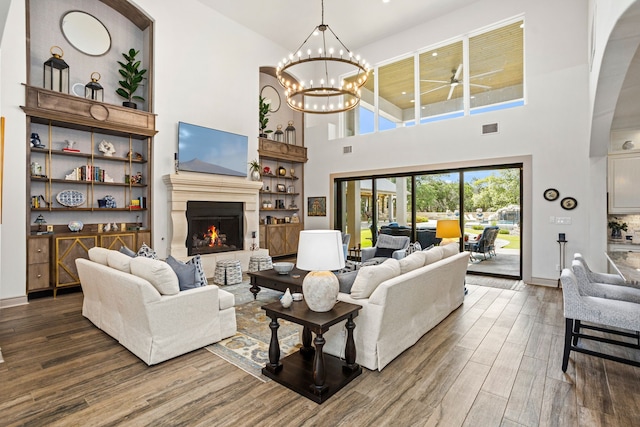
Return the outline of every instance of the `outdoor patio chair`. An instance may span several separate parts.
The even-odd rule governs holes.
[[[474,253],[482,254],[485,260],[487,259],[487,254],[489,254],[489,257],[496,255],[495,250],[495,240],[499,230],[499,227],[495,226],[489,226],[484,229],[478,240],[466,242],[466,249]]]
[[[384,234],[380,234],[374,247],[362,248],[361,255],[361,260],[363,263],[374,258],[378,258],[383,261],[386,258],[402,259],[405,255],[411,239],[407,236],[395,236]]]
[[[571,351],[578,352],[618,362],[640,367],[640,361],[632,359],[627,359],[607,353],[596,351],[582,345],[578,347],[579,339],[590,340],[640,350],[640,320],[640,304],[630,302],[583,295],[579,291],[581,279],[577,278],[571,269],[566,268],[562,271],[560,279],[562,284],[565,324],[565,335],[562,365],[562,371],[566,372]],[[629,340],[625,341],[607,338],[601,335],[589,335],[580,330],[593,330],[627,338]],[[586,326],[583,322],[589,322]],[[625,330],[621,332],[618,328]]]

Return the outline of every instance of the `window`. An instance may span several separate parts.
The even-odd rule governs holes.
[[[479,32],[444,45],[421,52],[375,68],[376,73],[372,73],[362,91],[362,99],[359,108],[345,113],[345,136],[382,131],[416,124],[416,108],[418,108],[420,124],[524,105],[524,57],[523,53],[524,21],[520,19],[515,22],[483,32]],[[419,71],[416,76],[414,63],[417,59]],[[345,81],[352,81],[356,77],[347,77]],[[419,96],[415,93],[418,88]]]

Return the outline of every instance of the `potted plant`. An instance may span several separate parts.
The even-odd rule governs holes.
[[[119,72],[123,79],[119,81],[120,88],[116,89],[116,93],[127,100],[123,102],[123,106],[137,109],[137,104],[132,100],[144,101],[144,98],[140,96],[134,95],[141,83],[147,70],[145,69],[140,69],[141,61],[137,61],[136,57],[139,52],[132,48],[126,53],[121,53],[127,62],[117,61],[121,68]]]
[[[254,160],[248,163],[250,167],[251,175],[251,179],[254,181],[259,181],[261,177],[260,171],[261,167],[259,162],[256,160]]]
[[[627,231],[628,227],[626,223],[624,222],[620,222],[619,223],[618,218],[614,217],[615,220],[610,220],[608,223],[608,227],[612,230],[611,235],[612,238],[621,238],[622,236],[622,230]]]
[[[259,137],[266,138],[268,137],[268,133],[272,133],[272,130],[266,130],[267,125],[269,121],[268,115],[270,107],[270,103],[263,97],[259,95],[259,126],[260,132]]]

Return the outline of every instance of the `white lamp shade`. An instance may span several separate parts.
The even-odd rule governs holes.
[[[309,271],[329,271],[341,269],[345,266],[344,256],[341,233],[336,230],[305,230],[300,232],[297,257],[297,268]]]

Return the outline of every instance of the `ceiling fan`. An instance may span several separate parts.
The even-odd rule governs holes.
[[[449,81],[437,80],[419,80],[422,82],[440,83],[444,84],[440,86],[421,93],[421,95],[436,91],[446,87],[450,88],[447,100],[450,100],[453,94],[455,87],[461,84],[465,84],[461,81],[462,65],[461,63],[456,69],[452,70],[452,75]],[[475,75],[470,77],[470,79],[482,77],[502,71],[501,69]],[[481,87],[481,88],[490,89],[492,86],[483,85],[479,84],[469,83],[470,86]]]

